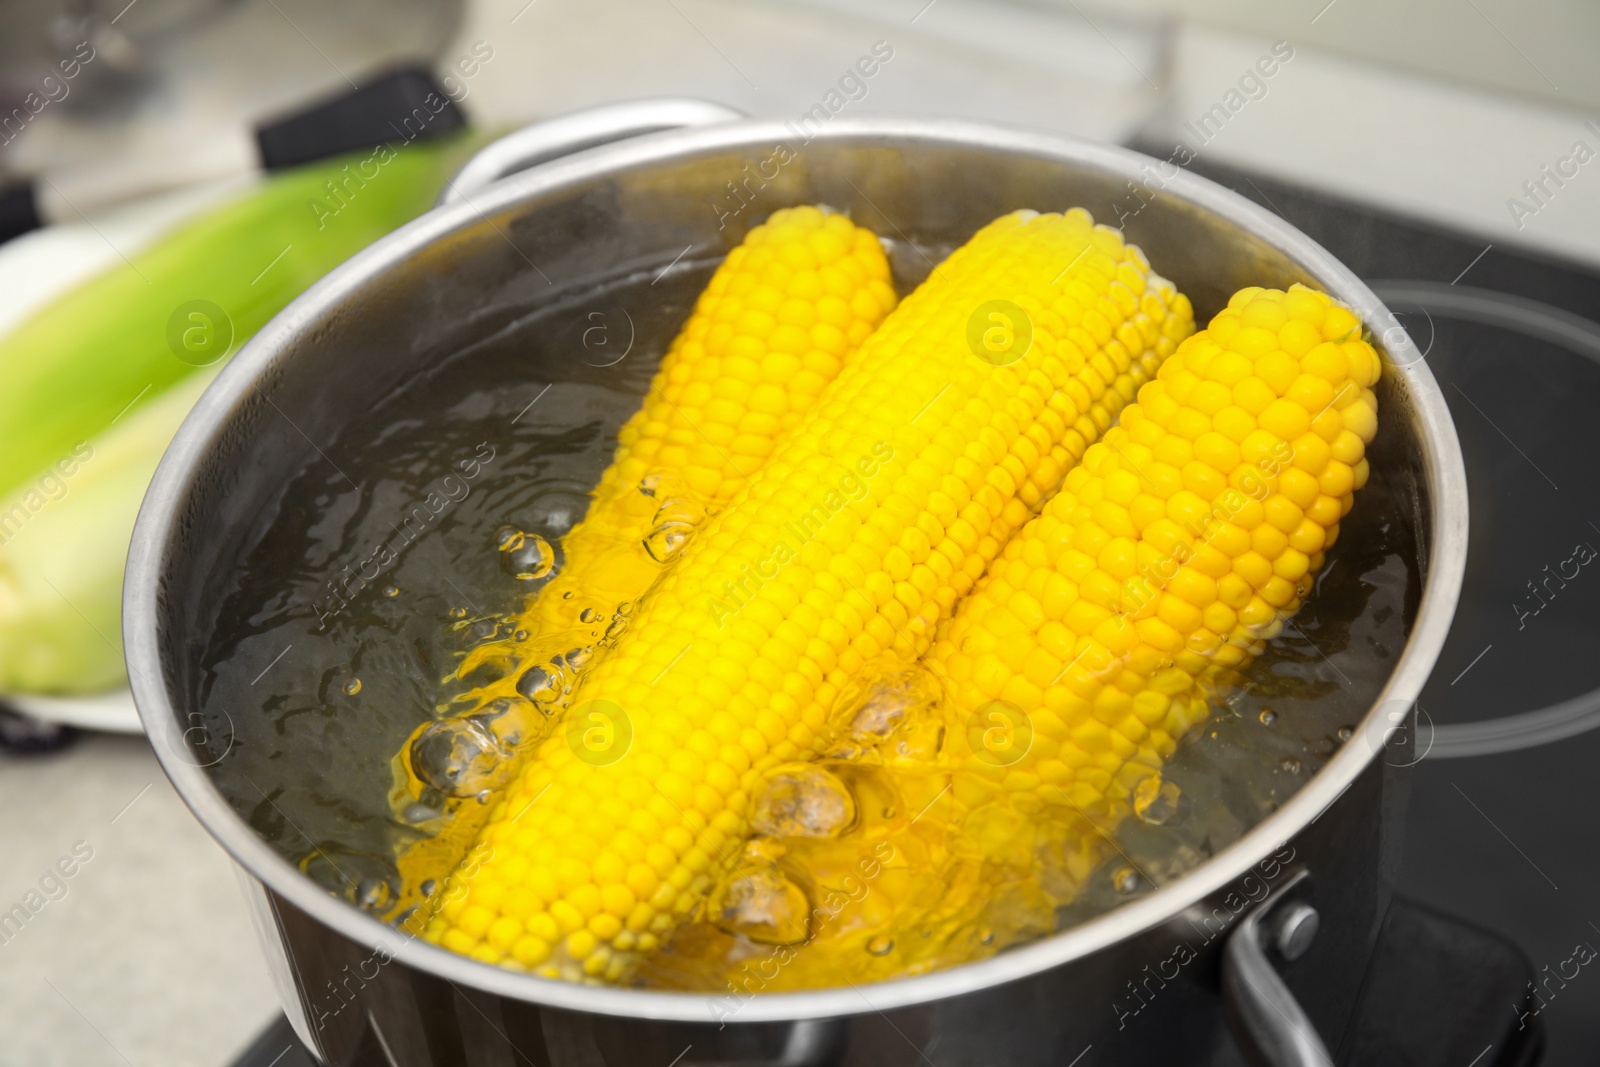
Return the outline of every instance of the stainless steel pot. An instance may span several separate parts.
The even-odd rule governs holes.
[[[460,1065],[933,1064],[937,1066],[1201,1061],[1228,1042],[1224,1003],[1247,1050],[1262,1063],[1313,1063],[1344,1034],[1384,910],[1397,853],[1407,711],[1433,666],[1456,605],[1466,553],[1466,488],[1460,448],[1437,384],[1404,331],[1351,272],[1285,222],[1204,179],[1127,151],[1050,135],[932,119],[835,118],[809,136],[786,123],[737,120],[717,107],[676,100],[614,107],[513,136],[463,171],[438,208],[352,258],[275,318],[229,365],[190,416],[161,465],[140,515],[128,568],[124,624],[130,677],[147,732],[179,793],[242,869],[285,1009],[304,1042],[331,1064]],[[685,254],[724,251],[774,208],[803,201],[834,204],[885,235],[929,245],[957,244],[994,216],[1015,208],[1084,205],[1125,230],[1208,316],[1239,286],[1311,283],[1358,309],[1383,349],[1384,473],[1410,490],[1396,519],[1416,528],[1425,586],[1407,648],[1360,734],[1274,815],[1180,880],[1054,937],[973,965],[886,984],[736,998],[559,984],[486,966],[406,937],[320,889],[260,840],[211,784],[196,707],[196,635],[212,625],[226,546],[249,534],[282,485],[361,398],[405,380],[504,305],[540,300]]]

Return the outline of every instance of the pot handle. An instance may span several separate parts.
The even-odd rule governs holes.
[[[716,103],[689,98],[658,98],[590,108],[522,128],[495,141],[478,151],[447,183],[435,204],[442,205],[475,195],[494,182],[534,166],[582,150],[644,134],[683,127],[709,125],[743,118],[743,113]]]
[[[1224,948],[1222,975],[1224,1000],[1235,1040],[1254,1067],[1332,1067],[1334,1061],[1312,1023],[1274,967],[1269,951],[1288,963],[1300,958],[1310,946],[1319,926],[1318,912],[1305,900],[1310,874],[1302,869],[1243,918]]]

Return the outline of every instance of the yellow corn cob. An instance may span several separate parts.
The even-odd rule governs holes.
[[[1056,908],[1073,901],[1092,868],[1115,852],[1108,836],[1133,804],[1153,798],[1161,767],[1182,734],[1207,715],[1207,701],[1300,604],[1368,471],[1363,448],[1375,431],[1377,357],[1355,333],[1355,318],[1320,294],[1298,287],[1287,293],[1243,290],[1205,332],[1189,339],[1066,480],[1066,486],[1013,539],[945,625],[923,665],[943,678],[948,696],[941,708],[936,684],[903,671],[876,682],[851,739],[814,763],[778,769],[756,799],[757,812],[793,794],[796,779],[812,779],[809,815],[813,824],[755,825],[737,868],[714,890],[707,919],[687,927],[642,972],[647,984],[728,991],[715,1010],[732,1013],[749,993],[904,977],[982,957],[1054,930]],[[832,794],[856,797],[852,810],[829,811]],[[943,715],[945,744],[932,743]]]
[[[708,512],[721,508],[765,460],[775,442],[809,407],[895,303],[887,259],[876,236],[839,215],[806,205],[779,210],[745,237],[713,275],[690,317],[664,356],[643,404],[620,430],[615,457],[596,487],[586,517],[562,538],[563,566],[513,622],[526,635],[515,643],[523,662],[542,663],[607,630],[617,608],[642,595]],[[558,709],[577,672],[579,657],[567,657],[557,666],[543,667],[548,684],[524,684],[525,691],[548,712]],[[505,654],[505,646],[482,645],[463,659],[457,674],[468,675],[486,659]],[[512,678],[468,696],[478,706],[511,694]]]
[[[1375,433],[1378,356],[1360,334],[1355,316],[1322,294],[1297,285],[1287,292],[1246,288],[1201,332],[1189,338],[1067,480],[1062,490],[1012,542],[942,633],[928,663],[946,679],[957,750],[969,752],[954,793],[969,806],[997,789],[1025,811],[1043,804],[1069,805],[1104,827],[1125,816],[1139,782],[1158,771],[1184,733],[1207,715],[1208,693],[1246,662],[1298,608],[1369,471],[1363,450]]]
[[[426,937],[476,958],[572,979],[618,978],[700,903],[744,835],[749,795],[772,767],[821,746],[834,727],[829,713],[843,690],[873,662],[913,659],[927,648],[936,624],[1156,366],[1193,327],[1188,301],[1150,273],[1142,254],[1077,209],[1064,216],[1018,212],[987,226],[902,303],[735,499],[697,535],[576,694],[571,728],[550,739],[493,811],[477,848],[421,919]]]
[[[416,746],[453,748],[477,758],[488,730],[499,747],[529,746],[556,723],[574,683],[618,613],[650,587],[705,515],[726,503],[895,304],[887,259],[874,233],[815,206],[779,209],[752,230],[716,270],[656,372],[644,402],[620,431],[615,456],[594,491],[586,517],[562,538],[563,564],[506,629],[517,637],[479,644],[457,664],[457,675],[465,678],[486,662],[521,668],[456,698],[452,717],[423,724],[411,735],[397,763],[396,808],[416,800],[423,785]],[[409,847],[399,860],[410,906],[420,885],[448,874],[488,811],[473,803],[454,810],[448,831]],[[426,781],[455,797],[473,797],[515,771],[511,760],[454,760]],[[505,550],[524,549],[522,564],[536,574],[554,565],[551,547],[518,534]],[[519,688],[545,715],[531,714],[517,697]]]

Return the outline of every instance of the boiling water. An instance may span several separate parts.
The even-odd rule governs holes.
[[[203,712],[218,752],[211,770],[221,791],[262,837],[328,891],[395,922],[433,888],[414,862],[421,855],[442,875],[485,813],[472,790],[421,787],[398,756],[418,729],[452,712],[451,699],[520,665],[490,656],[479,675],[443,683],[471,651],[515,639],[507,620],[560,567],[560,536],[581,518],[622,422],[637,408],[655,366],[716,264],[700,263],[626,279],[530,312],[494,336],[442,359],[427,373],[360,413],[288,487],[279,510],[253,545],[243,546],[204,655]],[[1074,881],[1071,903],[1056,910],[1050,928],[1063,929],[1176,878],[1242,835],[1299,789],[1351,736],[1398,660],[1421,593],[1413,531],[1401,517],[1403,493],[1385,479],[1382,434],[1373,448],[1372,479],[1358,497],[1306,607],[1248,668],[1247,681],[1175,754],[1096,864]],[[649,985],[721,989],[721,966],[768,950],[703,920],[686,925],[639,978]],[[418,753],[440,778],[493,780],[498,759],[519,737],[487,727]],[[892,248],[897,290],[906,293],[928,269],[922,255]],[[782,818],[807,818],[803,782]],[[896,946],[883,936],[865,941],[868,956],[887,956]],[[974,951],[1008,948],[980,930]],[[1050,933],[1034,924],[1011,941]],[[826,787],[811,799],[830,810]]]

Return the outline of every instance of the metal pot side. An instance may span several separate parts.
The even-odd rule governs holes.
[[[808,142],[783,123],[747,121],[647,135],[546,163],[434,210],[355,256],[284,310],[237,355],[195,408],[161,464],[141,511],[126,574],[124,628],[130,680],[150,739],[181,796],[246,872],[285,1004],[303,1039],[333,1064],[382,1053],[391,1064],[576,1064],[813,1063],[1065,1063],[1092,1045],[1086,1064],[1168,1052],[1191,1056],[1222,1041],[1216,971],[1222,932],[1288,870],[1308,869],[1326,933],[1287,977],[1324,1035],[1343,1031],[1387,899],[1402,797],[1387,712],[1410,707],[1432,668],[1455,610],[1466,554],[1466,487],[1460,448],[1437,382],[1396,320],[1355,276],[1287,222],[1206,180],[1132,152],[1056,136],[937,119],[835,119]],[[345,413],[536,302],[577,292],[631,269],[659,268],[687,249],[696,257],[723,253],[776,207],[825,202],[886,236],[924,246],[954,246],[1003,211],[1084,205],[1106,222],[1124,216],[1126,234],[1192,299],[1203,322],[1243,285],[1313,284],[1361,313],[1388,363],[1379,390],[1384,419],[1374,458],[1411,492],[1406,515],[1422,548],[1423,596],[1404,654],[1359,735],[1281,809],[1183,879],[1059,935],[976,964],[893,983],[728,1000],[699,994],[579,987],[507,972],[416,942],[323,892],[259,839],[213,787],[190,740],[197,693],[196,635],[210,627],[231,546],[255,535],[290,476],[336,434]],[[747,207],[727,193],[756,172]],[[1194,961],[1171,964],[1179,940],[1194,946]]]

